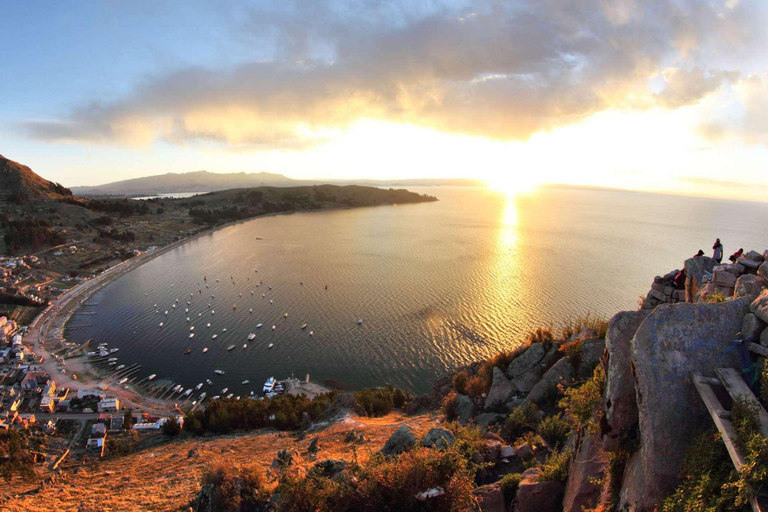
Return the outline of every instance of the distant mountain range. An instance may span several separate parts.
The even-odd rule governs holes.
[[[98,196],[111,195],[130,196],[181,193],[201,193],[240,188],[250,188],[264,186],[284,187],[328,184],[343,185],[392,186],[404,187],[423,186],[485,186],[480,180],[460,179],[416,179],[394,180],[297,180],[278,174],[264,172],[254,173],[216,173],[205,171],[184,173],[171,173],[132,179],[95,186],[80,186],[72,187],[72,192],[79,196]]]
[[[0,155],[0,204],[11,203],[18,203],[37,200],[56,199],[62,199],[68,196],[72,196],[72,191],[59,184],[46,180],[38,175],[28,167],[19,163],[6,158]]]

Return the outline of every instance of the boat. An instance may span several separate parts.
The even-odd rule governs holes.
[[[224,375],[225,372],[219,369],[213,371],[215,372],[215,373],[219,375]]]
[[[187,396],[187,397],[192,394],[193,389],[191,388],[189,389],[187,389],[183,394],[183,396]]]
[[[235,347],[235,345],[231,345],[226,349],[229,351],[233,350]]]
[[[232,309],[235,310],[236,310],[237,306],[234,304],[233,303]]]
[[[233,393],[231,393],[226,396],[227,399],[231,399],[233,397]]]
[[[190,322],[190,318],[188,316],[186,319],[187,322]]]
[[[194,337],[194,333],[191,333],[189,336],[190,339]]]
[[[189,313],[189,308],[185,308],[185,313]]]
[[[215,400],[216,400],[220,398],[220,395],[216,395],[211,398]]]
[[[258,323],[256,326],[257,329],[259,329],[263,327],[263,324],[262,323]]]
[[[205,347],[202,352],[205,353],[209,350],[207,347]]]
[[[222,332],[227,332],[227,330],[228,329],[224,328],[223,327]]]
[[[363,319],[359,319],[357,322],[358,325],[362,325],[363,323]]]
[[[288,313],[285,313],[284,316],[284,318],[288,318]]]
[[[272,343],[271,342],[268,346],[268,350],[269,349],[273,348],[274,344]]]
[[[118,366],[114,369],[117,371],[121,370],[126,367],[124,366],[126,365],[122,364]]]
[[[251,308],[249,308],[249,313],[253,313],[253,309]]]
[[[307,328],[308,324],[304,323],[301,327],[302,330],[305,330]]]
[[[218,336],[219,335],[215,334],[212,336],[212,339],[216,339]]]
[[[212,310],[211,313],[212,315],[215,314],[215,310]]]
[[[254,339],[255,339],[256,335],[255,333],[250,333],[247,337],[248,340],[250,341]]]
[[[117,361],[119,359],[112,357],[114,358],[109,358],[108,361],[109,362]]]
[[[204,391],[199,397],[199,401],[202,402],[205,398],[207,395],[206,391],[205,393]]]
[[[164,323],[162,322],[160,322],[159,327],[163,327]]]
[[[206,379],[206,383],[209,385],[213,385],[213,381],[209,380],[211,379]]]
[[[199,384],[195,386],[195,390],[198,390],[202,388],[203,387],[203,383],[199,383]]]
[[[266,392],[266,397],[269,398],[273,398],[277,396],[277,393],[273,392],[268,392],[267,394]]]
[[[270,304],[273,304],[273,300],[270,300]]]
[[[128,378],[126,376],[118,381],[118,385],[121,385],[127,382],[128,380]]]
[[[273,377],[269,377],[271,378],[268,378],[263,387],[263,392],[271,392],[275,386],[276,384],[276,379]]]
[[[250,383],[250,381],[249,380],[245,380],[241,382],[243,383],[241,384],[246,385]]]
[[[211,327],[211,324],[209,323],[207,323],[206,327],[209,328]]]
[[[187,349],[184,354],[187,355],[191,353],[191,349]]]
[[[314,336],[314,331],[310,331],[310,336]]]
[[[174,310],[176,308],[176,304],[173,304],[172,307]]]
[[[189,329],[190,331],[194,331],[195,329],[194,325],[193,327],[192,325]]]
[[[273,331],[276,330],[276,325],[273,325],[272,328]]]
[[[107,351],[110,353],[115,353],[119,351],[119,348],[114,348]]]
[[[111,361],[113,362],[109,362],[108,365],[113,366],[117,364],[117,361]]]
[[[147,377],[148,382],[149,381],[153,380],[156,376],[156,374],[151,374],[151,375]]]
[[[243,344],[243,349],[247,349],[247,344]]]
[[[226,388],[223,388],[221,393],[223,394],[221,395],[226,395],[228,391],[228,387],[224,387]]]

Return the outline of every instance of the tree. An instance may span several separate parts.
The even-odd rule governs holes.
[[[177,416],[172,415],[167,418],[167,420],[162,424],[161,429],[162,433],[170,437],[173,437],[179,434],[181,430]]]
[[[132,418],[133,420],[132,411],[130,410],[126,410],[124,414],[124,418],[123,427],[126,430],[130,430],[132,426]]]

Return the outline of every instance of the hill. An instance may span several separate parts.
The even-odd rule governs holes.
[[[253,173],[217,173],[205,171],[184,173],[170,173],[121,181],[95,186],[77,186],[72,188],[74,193],[81,196],[106,196],[110,195],[131,196],[182,193],[201,193],[233,189],[264,187],[285,187],[308,186],[324,184],[347,185],[361,185],[378,187],[399,186],[480,186],[484,184],[478,180],[460,179],[419,179],[373,180],[368,179],[354,180],[297,180],[278,174],[265,172]]]
[[[0,155],[0,202],[22,203],[28,201],[40,200],[61,199],[72,196],[72,191],[59,184],[46,180],[38,175],[28,167],[19,163],[6,158]]]

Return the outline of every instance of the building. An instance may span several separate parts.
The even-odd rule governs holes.
[[[106,427],[104,423],[97,423],[92,425],[91,432],[91,438],[100,437],[105,437],[107,431]]]
[[[47,395],[43,395],[40,403],[39,407],[41,411],[50,413],[54,412],[55,408],[55,402],[52,396]]]
[[[118,398],[111,397],[107,398],[101,400],[98,404],[98,412],[116,412],[120,410],[120,403]]]

